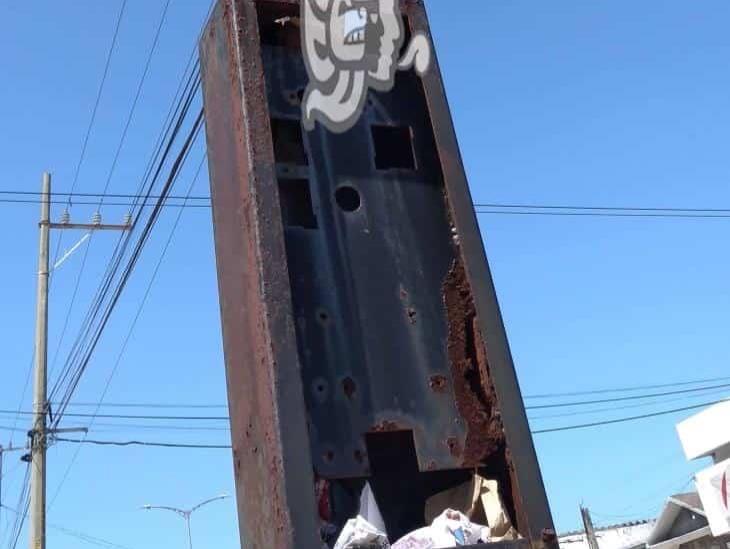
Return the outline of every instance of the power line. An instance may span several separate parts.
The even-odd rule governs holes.
[[[159,39],[169,8],[170,0],[166,0],[146,61],[128,116],[113,159],[112,164],[103,189],[99,205],[101,207],[115,171],[119,158],[138,104],[139,99],[150,68],[151,62],[157,47]]]
[[[76,192],[72,193],[68,192],[59,192],[54,190],[51,196],[62,196],[74,198],[99,198],[103,197],[112,198],[133,199],[137,200],[146,196],[141,194],[117,193],[92,193],[88,192],[84,193]],[[22,191],[0,190],[0,195],[7,195],[30,196],[41,197],[42,193],[38,191]],[[176,199],[181,200],[211,200],[211,196],[195,195],[188,197],[182,195],[169,195],[168,200]],[[146,197],[151,200],[156,200],[162,198],[160,195],[151,195]],[[36,203],[40,203],[40,198],[38,198]]]
[[[87,534],[49,523],[48,526],[53,529],[70,536],[86,542],[90,544],[111,549],[129,549],[128,547]],[[9,511],[17,516],[21,514],[19,510],[0,503],[1,507]]]
[[[111,44],[107,56],[100,85],[98,91],[87,130],[85,135],[79,160],[76,167],[71,189],[72,194],[75,189],[79,178],[80,170],[84,160],[90,136],[95,120],[105,84],[107,79],[111,61],[116,45],[123,16],[126,6],[127,0],[122,0],[121,7],[116,22]]]
[[[41,205],[41,200],[23,199],[4,199],[0,198],[0,204],[26,204]],[[174,208],[183,207],[188,209],[201,208],[210,208],[211,204],[187,204],[171,203],[166,205],[163,207]],[[131,202],[117,202],[105,203],[105,205],[110,206],[130,207],[138,205],[138,203],[129,201]],[[74,205],[88,205],[99,206],[99,201],[74,201]],[[54,205],[64,205],[68,202],[61,200],[54,200],[50,199],[49,204]]]
[[[186,409],[226,409],[229,407],[225,404],[198,404],[142,403],[127,403],[87,402],[71,402],[68,407],[94,407],[98,406],[110,408],[131,408]]]
[[[230,432],[230,427],[188,426],[157,424],[142,424],[116,423],[94,422],[94,432],[109,431],[122,431],[127,432],[132,429],[152,430],[163,431],[185,431],[208,432]],[[109,429],[97,429],[97,427],[107,428]]]
[[[690,400],[700,398],[704,398],[710,395],[722,394],[726,394],[728,390],[718,390],[716,391],[709,391],[706,393],[682,396],[677,398],[665,399],[658,401],[645,402],[621,406],[606,407],[579,411],[575,410],[568,412],[535,416],[531,416],[527,419],[531,421],[543,420],[555,418],[591,415],[622,410],[641,408],[645,408],[660,405]]]
[[[641,420],[681,412],[693,410],[717,404],[726,401],[724,399],[696,405],[679,408],[652,413],[610,420],[551,428],[531,431],[532,435],[566,431],[582,429]]]
[[[100,209],[114,172],[134,114],[150,65],[168,11],[170,0],[166,1],[147,59],[142,76],[138,84],[135,96],[114,156],[112,164],[98,205]],[[76,278],[74,288],[70,302],[66,312],[65,318],[49,373],[50,378],[53,374],[61,347],[65,338],[69,322],[76,300],[86,266],[94,235],[92,231],[84,252],[78,276]],[[71,193],[67,200],[71,202]],[[61,241],[59,237],[59,249]]]
[[[726,388],[730,387],[730,383],[724,384],[697,388],[640,395],[635,395],[604,399],[599,399],[583,401],[577,401],[562,403],[558,403],[526,406],[525,410],[545,409],[558,408],[594,404],[616,402],[658,397],[699,392],[716,389]]]
[[[98,418],[113,419],[130,419],[153,420],[178,421],[225,421],[229,420],[229,416],[188,416],[142,415],[103,414],[95,414]],[[90,418],[95,416],[91,413],[76,413],[66,412],[64,416],[69,417]],[[17,412],[10,410],[0,410],[0,414],[14,414]],[[31,411],[21,411],[21,415],[36,415]]]
[[[22,414],[21,414],[23,403],[25,399],[32,375],[34,361],[35,359],[35,352],[32,352],[30,363],[27,369],[26,377],[20,400],[18,405],[18,409],[14,419],[13,428],[10,432],[9,446],[12,446],[13,440],[13,434],[20,418]]]
[[[55,384],[51,392],[51,400],[68,380],[68,385],[61,400],[60,412],[53,421],[57,425],[94,351],[103,331],[140,256],[142,249],[148,241],[150,232],[157,222],[166,194],[170,191],[180,172],[181,167],[187,158],[192,142],[196,139],[201,127],[202,108],[172,165],[162,190],[161,197],[154,206],[123,270],[111,294],[109,292],[134,231],[142,215],[144,204],[136,212],[133,224],[124,241],[120,239],[104,278],[67,360],[62,374]],[[164,167],[169,154],[186,117],[200,83],[198,77],[189,82],[189,87],[185,97],[181,99],[176,109],[177,121],[164,132],[167,142],[163,152],[160,146],[152,159],[157,162],[157,167],[148,184],[146,194],[150,194]],[[96,323],[98,313],[103,314]],[[146,174],[151,174],[151,165]]]
[[[167,448],[198,449],[231,449],[232,445],[197,444],[175,443],[144,441],[133,440],[129,441],[115,441],[103,440],[81,439],[55,438],[55,441],[80,444],[86,444],[104,446],[115,446],[119,447],[136,446],[158,447]]]
[[[153,210],[132,253],[106,308],[102,317],[83,356],[79,362],[73,374],[69,385],[62,400],[62,404],[53,421],[54,426],[58,425],[65,411],[65,407],[70,400],[83,374],[87,367],[102,334],[140,256],[142,249],[148,241],[150,232],[155,225],[160,213],[159,203]],[[169,190],[177,179],[182,165],[186,160],[192,144],[197,137],[202,126],[203,111],[201,109],[178,156],[173,164],[164,187],[163,195]]]
[[[723,377],[709,378],[660,384],[643,385],[639,385],[624,387],[598,389],[570,392],[536,394],[523,396],[524,399],[542,399],[566,397],[596,394],[616,393],[666,388],[700,384],[707,383],[730,380],[730,377]]]
[[[531,211],[484,209],[476,209],[476,214],[487,215],[537,216],[568,217],[595,217],[618,218],[655,218],[698,219],[723,219],[730,218],[730,214],[696,213],[635,213],[627,212],[623,213],[613,212],[590,212],[568,211]]]
[[[96,419],[112,381],[117,371],[126,350],[128,344],[150,294],[152,288],[171,243],[182,216],[183,210],[180,208],[177,215],[167,240],[142,298],[127,333],[112,369],[106,381],[100,400],[88,425],[88,429],[91,429]],[[51,501],[52,506],[61,490],[77,458],[82,446],[78,445]],[[189,195],[197,181],[206,158],[205,154],[201,160],[188,188],[187,192]],[[88,436],[88,430],[84,436],[84,441]]]

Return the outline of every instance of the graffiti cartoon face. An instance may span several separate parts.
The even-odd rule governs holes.
[[[430,60],[430,46],[425,36],[417,35],[400,63],[397,57],[404,40],[403,21],[399,9],[399,0],[302,0],[302,46],[310,81],[303,104],[304,126],[312,130],[317,119],[333,131],[342,133],[351,127],[359,119],[369,87],[384,92],[393,88],[396,69],[409,69],[416,58],[416,67],[427,66]],[[419,65],[418,56],[423,61]]]
[[[394,67],[396,60],[393,54],[399,48],[403,40],[402,23],[395,11],[396,7],[394,1],[370,0],[334,0],[329,19],[329,33],[331,50],[335,59],[350,69],[369,71],[374,78],[380,73],[380,80],[387,80],[391,67]]]

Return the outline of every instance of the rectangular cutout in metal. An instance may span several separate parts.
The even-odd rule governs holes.
[[[287,119],[279,119],[273,118],[271,121],[275,158],[277,163],[300,165],[307,165],[308,162],[303,141],[302,129],[299,120]]]
[[[400,169],[409,170],[415,170],[416,165],[413,148],[413,136],[411,127],[387,126],[378,126],[376,125],[371,127],[375,157],[375,165],[378,170]]]
[[[308,180],[304,179],[279,179],[278,182],[280,202],[282,211],[282,219],[286,227],[299,227],[307,229],[317,229],[318,227],[316,215],[314,214]]]

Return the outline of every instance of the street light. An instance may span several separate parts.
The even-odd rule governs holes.
[[[190,549],[193,547],[192,542],[190,521],[192,513],[204,506],[215,501],[225,499],[229,497],[226,493],[221,495],[211,498],[200,503],[189,509],[182,509],[166,506],[157,506],[146,504],[140,509],[149,510],[164,510],[173,512],[184,518],[186,522],[189,544]]]

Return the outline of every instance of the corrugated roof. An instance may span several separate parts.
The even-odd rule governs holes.
[[[642,520],[621,523],[607,526],[594,527],[594,531],[597,532],[609,530],[613,530],[646,524],[654,523],[656,519],[644,519]],[[585,534],[585,530],[577,530],[568,532],[559,534],[559,538],[578,535]]]

